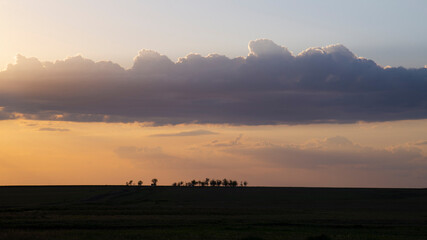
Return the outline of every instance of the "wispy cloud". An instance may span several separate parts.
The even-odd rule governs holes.
[[[183,156],[176,153],[165,152],[162,147],[158,146],[122,146],[115,149],[114,148],[114,152],[119,158],[131,160],[135,164],[147,164],[154,168],[169,169],[194,169],[208,169],[214,167],[212,163],[208,161],[199,161],[202,160],[198,157],[190,156]]]
[[[65,132],[70,131],[69,129],[63,128],[54,128],[46,127],[44,128],[40,128],[39,131],[50,131]]]
[[[416,145],[427,145],[427,140],[423,141],[419,141],[414,144]]]
[[[207,130],[194,130],[192,131],[186,131],[175,133],[156,134],[150,135],[152,137],[179,137],[194,136],[209,135],[213,135],[218,134],[218,133]]]
[[[170,158],[170,156],[164,153],[162,148],[160,147],[146,147],[126,146],[117,147],[114,151],[119,157],[124,158],[137,160],[152,159],[159,159]]]
[[[204,146],[224,147],[228,147],[235,146],[241,144],[241,140],[243,136],[243,134],[239,134],[239,136],[232,140],[228,141],[221,141],[215,140],[210,143]]]
[[[362,146],[353,142],[341,136],[336,137],[310,140],[302,144],[283,145],[258,143],[256,144],[244,144],[228,148],[223,150],[229,153],[245,156],[273,166],[282,167],[310,169],[327,168],[344,166],[346,168],[369,169],[383,171],[407,171],[427,171],[427,157],[421,154],[421,150],[415,147],[405,146],[396,146],[380,149]]]

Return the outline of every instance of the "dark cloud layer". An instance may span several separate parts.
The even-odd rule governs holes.
[[[157,125],[187,123],[213,123],[241,125],[282,124],[299,124],[331,122],[336,123],[350,123],[360,121],[382,121],[427,118],[427,69],[383,68],[372,61],[358,57],[342,45],[333,45],[321,48],[310,48],[295,56],[285,48],[277,45],[269,40],[263,39],[249,42],[249,56],[231,59],[215,53],[205,57],[195,54],[191,54],[174,62],[165,56],[150,50],[142,50],[135,59],[133,67],[127,70],[112,62],[95,62],[78,56],[55,62],[41,62],[35,58],[28,58],[18,55],[16,64],[9,65],[6,71],[0,72],[0,119],[20,118],[78,121],[131,122],[133,121],[152,122]]]

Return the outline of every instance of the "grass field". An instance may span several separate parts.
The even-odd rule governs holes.
[[[170,239],[190,240],[195,239],[224,239],[253,240],[284,239],[303,240],[307,239],[360,240],[396,240],[427,239],[427,189],[361,189],[244,187],[230,188],[220,187],[137,187],[115,186],[50,186],[24,187],[0,187],[0,239],[107,239],[151,239],[155,240]]]

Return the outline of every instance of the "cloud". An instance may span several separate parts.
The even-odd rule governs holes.
[[[167,158],[171,157],[164,153],[161,147],[146,147],[126,146],[122,146],[115,149],[115,152],[119,157],[124,158],[138,160],[153,159],[163,158]]]
[[[114,149],[114,153],[119,157],[123,159],[127,159],[136,164],[144,164],[146,167],[148,163],[148,165],[153,168],[161,168],[162,170],[171,169],[175,170],[178,169],[186,169],[184,170],[195,169],[200,170],[205,169],[209,169],[215,166],[209,161],[201,161],[200,155],[199,157],[180,155],[175,152],[171,154],[172,153],[165,152],[162,147],[156,146],[157,147],[147,146],[140,147],[134,146],[122,146]]]
[[[2,120],[13,119],[13,115],[10,113],[3,111],[0,107],[0,120]]]
[[[241,140],[243,136],[243,134],[238,134],[240,135],[233,140],[229,141],[223,141],[221,142],[217,140],[215,140],[210,143],[204,146],[224,147],[230,147],[235,146],[241,144]]]
[[[257,39],[259,40],[251,41],[249,42],[248,46],[250,53],[250,55],[253,55],[257,57],[270,57],[274,56],[286,58],[293,58],[292,54],[287,48],[280,46],[276,44],[272,41],[268,39]]]
[[[254,144],[244,144],[236,146],[223,150],[229,153],[245,156],[273,166],[280,167],[307,169],[312,169],[342,167],[353,169],[373,170],[384,171],[390,170],[395,171],[419,171],[417,170],[427,171],[427,157],[422,154],[420,149],[413,147],[401,146],[397,146],[381,149],[366,147],[356,144],[346,138],[341,136],[321,139],[313,139],[301,144],[280,145],[260,143]]]
[[[52,62],[42,62],[35,58],[27,58],[18,54],[15,64],[10,64],[5,71],[0,72],[0,119],[20,118],[46,120],[96,122],[149,122],[155,125],[180,124],[185,123],[247,125],[329,123],[348,123],[427,118],[427,69],[383,68],[371,60],[358,57],[343,45],[333,45],[308,49],[297,55],[267,39],[262,39],[249,42],[249,56],[230,59],[217,53],[204,57],[194,53],[173,62],[165,56],[151,50],[143,50],[135,57],[133,67],[125,69],[114,63],[107,61],[97,62],[78,56]]]
[[[419,141],[414,144],[416,145],[427,145],[427,140],[423,141]]]
[[[61,128],[54,128],[46,127],[44,128],[40,128],[39,131],[52,131],[63,132],[70,131],[69,129]]]
[[[152,137],[170,137],[195,136],[208,135],[212,135],[217,134],[217,133],[210,131],[201,129],[201,130],[186,131],[175,133],[159,134],[149,135]]]

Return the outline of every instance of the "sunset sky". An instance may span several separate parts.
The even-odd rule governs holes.
[[[155,177],[161,185],[170,185],[174,181],[210,178],[245,180],[252,186],[393,187],[427,187],[427,2],[423,0],[403,1],[231,1],[53,1],[0,0],[0,185],[101,184],[123,184],[129,180],[143,180],[146,185]]]

